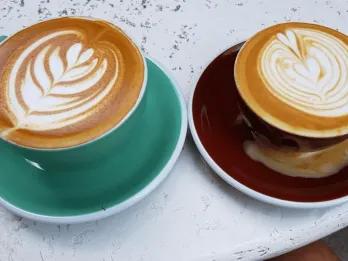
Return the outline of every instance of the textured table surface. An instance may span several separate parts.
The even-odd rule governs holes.
[[[171,175],[155,192],[135,206],[120,214],[100,221],[76,225],[53,225],[37,223],[17,217],[0,207],[0,260],[109,260],[140,260],[242,260],[262,259],[297,247],[345,227],[348,223],[348,204],[333,208],[316,210],[298,210],[281,208],[261,203],[247,197],[227,185],[214,175],[202,161],[189,136],[183,151]],[[117,24],[132,36],[146,54],[164,64],[180,84],[180,88],[187,100],[196,80],[209,61],[227,47],[248,37],[258,30],[274,23],[286,21],[304,21],[321,23],[339,30],[348,34],[348,1],[341,0],[333,1],[305,1],[197,0],[193,1],[185,0],[168,1],[158,0],[101,0],[65,1],[43,0],[22,0],[14,1],[0,0],[0,33],[8,35],[37,21],[58,16],[73,15],[91,16],[107,19]]]

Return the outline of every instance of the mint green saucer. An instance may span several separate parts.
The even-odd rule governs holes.
[[[59,223],[73,223],[93,220],[105,217],[118,212],[134,204],[151,192],[168,174],[178,157],[185,140],[187,125],[186,110],[183,99],[177,90],[174,83],[164,71],[163,69],[149,59],[146,59],[148,67],[148,83],[145,95],[139,106],[143,109],[144,116],[135,131],[134,138],[127,146],[120,148],[107,159],[94,166],[87,163],[80,168],[62,172],[58,170],[46,172],[32,166],[22,157],[5,148],[0,151],[0,202],[10,210],[21,216],[40,221]]]

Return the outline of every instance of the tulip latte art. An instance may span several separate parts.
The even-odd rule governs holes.
[[[32,147],[42,147],[49,148],[73,146],[86,142],[102,134],[118,124],[134,106],[140,94],[144,79],[144,68],[143,59],[137,48],[126,35],[117,28],[105,22],[76,18],[63,18],[47,21],[30,27],[12,36],[0,46],[1,73],[0,77],[1,113],[0,128],[2,137],[19,144]]]
[[[334,137],[348,133],[348,37],[332,29],[317,25],[301,23],[285,23],[268,28],[258,33],[247,42],[237,57],[235,75],[237,86],[240,94],[252,110],[270,124],[284,131],[301,136],[314,137]]]
[[[286,29],[283,33],[277,33],[273,40],[267,43],[262,51],[259,63],[259,72],[261,77],[269,91],[271,93],[288,105],[309,114],[318,116],[337,117],[346,115],[348,112],[348,45],[327,33],[311,29],[302,28]]]

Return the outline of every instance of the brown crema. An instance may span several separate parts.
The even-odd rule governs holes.
[[[145,66],[143,57],[139,50],[129,37],[117,27],[105,21],[77,17],[75,18],[60,18],[46,21],[36,24],[18,32],[7,39],[0,46],[0,134],[2,138],[16,144],[26,147],[42,149],[54,149],[70,147],[86,143],[102,135],[118,125],[130,113],[137,103],[145,87]]]
[[[348,134],[348,118],[347,101],[348,85],[344,82],[347,78],[345,70],[348,59],[347,53],[348,47],[348,36],[337,31],[320,25],[304,23],[290,22],[269,27],[257,33],[244,44],[237,57],[234,69],[234,75],[238,91],[243,100],[254,113],[269,124],[283,131],[303,137],[326,138],[341,136]],[[323,56],[327,55],[330,59],[335,60],[336,50],[340,60],[336,67],[329,68],[330,62]],[[344,69],[341,76],[337,72],[337,68]],[[334,44],[330,50],[330,43],[331,39]],[[327,89],[324,88],[327,74]],[[283,83],[282,90],[277,83]],[[323,91],[315,89],[323,87]],[[314,108],[322,106],[322,110]],[[276,59],[284,57],[283,61]],[[313,41],[309,36],[314,35]],[[320,37],[325,40],[320,42]],[[295,73],[299,75],[297,80]],[[289,52],[285,53],[288,48]]]

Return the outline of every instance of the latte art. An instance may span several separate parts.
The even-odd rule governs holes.
[[[307,113],[319,116],[336,117],[344,115],[348,113],[348,46],[335,37],[323,32],[309,29],[298,29],[296,28],[287,30],[282,33],[278,33],[265,47],[260,59],[259,68],[261,76],[270,92],[287,104]]]
[[[139,50],[131,40],[117,27],[105,21],[82,18],[58,18],[33,25],[15,34],[0,44],[0,137],[20,145],[36,148],[64,148],[86,143],[102,135],[121,124],[135,108],[144,92],[146,79],[144,59]]]
[[[7,89],[7,101],[11,112],[15,118],[16,123],[13,129],[27,129],[43,131],[65,127],[82,121],[92,114],[105,97],[109,94],[117,79],[117,54],[106,45],[98,52],[92,48],[87,48],[80,42],[75,43],[64,50],[58,45],[54,45],[54,41],[58,41],[59,37],[68,35],[79,36],[76,31],[62,31],[50,34],[34,42],[19,55],[10,73]],[[7,129],[4,134],[9,133],[12,129]]]

